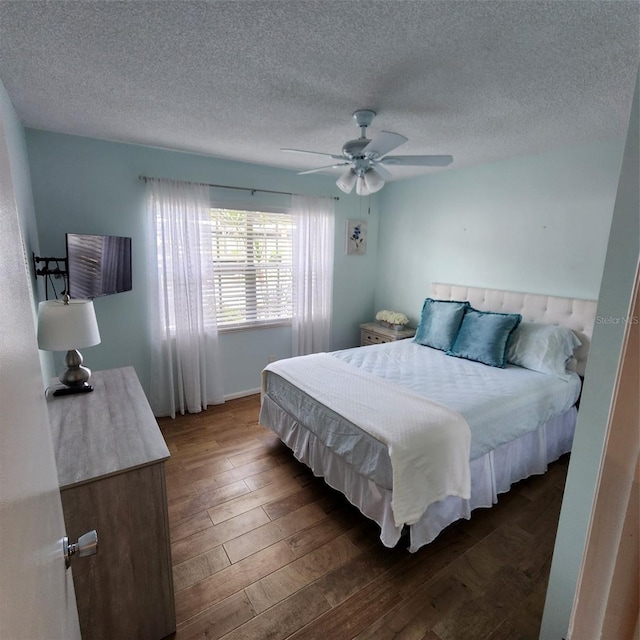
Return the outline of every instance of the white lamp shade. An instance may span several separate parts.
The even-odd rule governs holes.
[[[337,180],[336,184],[343,192],[348,194],[351,193],[356,182],[357,175],[350,169],[345,173]]]
[[[367,189],[369,193],[374,193],[380,190],[385,184],[385,182],[374,170],[370,169],[364,173],[364,181],[366,185]]]
[[[39,302],[38,315],[38,344],[41,349],[55,351],[64,351],[97,345],[101,341],[93,303],[91,300],[70,300],[66,305],[61,299]]]
[[[370,192],[363,176],[358,176],[356,184],[356,191],[357,195],[361,196],[365,196],[370,195]]]

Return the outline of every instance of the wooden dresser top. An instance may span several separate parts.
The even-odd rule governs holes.
[[[66,488],[165,460],[169,457],[169,451],[133,367],[93,372],[90,383],[94,386],[94,392],[65,396],[50,396],[47,401],[60,488]]]

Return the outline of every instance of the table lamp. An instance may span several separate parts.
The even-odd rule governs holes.
[[[38,344],[40,349],[55,351],[67,351],[64,361],[66,368],[58,379],[66,386],[53,392],[55,396],[93,391],[93,387],[88,382],[91,375],[91,370],[83,365],[83,357],[77,349],[97,345],[101,341],[92,300],[70,300],[66,294],[62,300],[40,301],[38,311]]]

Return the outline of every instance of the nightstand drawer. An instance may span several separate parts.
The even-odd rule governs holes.
[[[376,323],[365,323],[360,325],[361,333],[361,346],[381,344],[414,337],[415,330],[406,328],[398,331],[387,327],[383,327]]]
[[[365,330],[361,330],[361,345],[376,344],[385,343],[391,341],[391,338],[375,333]]]

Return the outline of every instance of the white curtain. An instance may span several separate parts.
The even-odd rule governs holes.
[[[331,325],[333,281],[334,233],[335,220],[334,203],[333,199],[304,196],[292,196],[292,213],[294,226],[293,239],[293,291],[292,352],[294,356],[331,350]]]
[[[177,411],[196,413],[210,405],[224,402],[213,289],[214,279],[210,214],[209,190],[207,186],[166,180],[147,179],[151,242],[155,249],[150,250],[149,276],[151,333],[152,337],[150,403],[156,416],[175,416]]]

